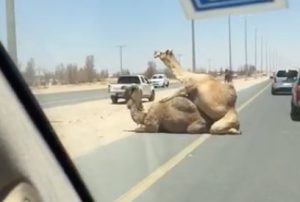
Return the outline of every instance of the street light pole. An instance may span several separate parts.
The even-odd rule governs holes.
[[[229,47],[229,70],[232,71],[232,55],[231,40],[231,17],[229,14],[228,19],[228,35],[229,39],[228,42],[229,44],[228,43]]]
[[[191,24],[192,38],[192,66],[193,72],[195,72],[196,66],[195,50],[195,31],[194,24],[194,20],[191,20]]]
[[[118,45],[117,47],[119,48],[120,62],[120,69],[121,73],[120,71],[121,75],[123,72],[123,48],[127,46],[123,45]]]
[[[266,43],[265,52],[266,50],[265,55],[266,58],[265,61],[266,59],[265,64],[266,64],[265,69],[267,75],[268,73],[268,50],[267,41]]]
[[[263,73],[263,35],[261,38],[261,73]]]
[[[181,57],[184,55],[180,53],[178,55],[177,53],[178,61],[181,65]]]
[[[16,36],[16,32],[15,17],[14,0],[6,0],[6,17],[7,35],[7,49],[10,55],[10,56],[15,63],[17,65],[18,65],[17,56],[17,51]]]
[[[208,67],[207,72],[208,74],[211,70],[211,59],[209,57],[208,62]]]
[[[254,49],[255,47],[254,54],[254,58],[255,62],[254,60],[255,64],[255,68],[257,69],[257,29],[255,29],[255,40]]]
[[[245,20],[244,24],[245,22],[245,67],[248,68],[248,59],[247,44],[247,17],[246,15],[244,20]]]

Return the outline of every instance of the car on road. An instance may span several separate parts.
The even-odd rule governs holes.
[[[143,94],[143,98],[146,98],[150,100],[148,101],[153,101],[155,98],[155,91],[153,85],[142,75],[128,75],[126,76],[120,76],[118,79],[117,84],[109,84],[108,88],[112,102],[113,103],[117,103],[120,98],[126,99],[125,96],[125,88],[133,85],[138,85],[140,89],[141,89]]]
[[[292,91],[291,108],[291,117],[293,120],[298,119],[300,118],[300,78],[299,76],[297,80],[294,84]]]
[[[271,91],[272,95],[279,94],[291,94],[293,86],[298,77],[299,71],[295,69],[281,69],[277,71],[273,77],[273,81]]]
[[[168,87],[169,85],[169,80],[165,74],[155,74],[151,77],[150,82],[154,87]]]

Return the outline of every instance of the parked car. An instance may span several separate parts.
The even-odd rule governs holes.
[[[294,120],[298,118],[299,120],[300,116],[300,78],[299,76],[297,80],[294,84],[292,91],[291,108],[291,118]]]
[[[128,87],[132,85],[138,85],[141,90],[142,90],[143,94],[143,98],[146,98],[150,100],[148,101],[153,101],[155,98],[155,92],[154,88],[148,80],[142,75],[131,75],[127,76],[120,76],[118,79],[117,84],[110,84],[108,87],[108,88],[112,102],[113,103],[117,103],[119,98],[127,99],[125,97],[125,91],[126,87]]]
[[[273,78],[273,82],[271,90],[272,95],[279,94],[291,94],[292,92],[293,85],[297,79],[298,77],[298,72],[300,71],[293,69],[281,69],[276,72]]]
[[[166,76],[165,74],[154,74],[151,78],[150,80],[151,84],[155,87],[168,87],[169,85],[169,80]]]

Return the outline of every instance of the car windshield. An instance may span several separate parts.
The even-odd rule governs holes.
[[[298,75],[298,71],[294,70],[290,70],[286,71],[285,70],[281,70],[277,72],[276,76],[279,77],[286,77],[290,78],[297,77]]]
[[[280,70],[282,71],[278,71],[276,75],[278,77],[286,77],[287,76],[287,72],[284,70]]]
[[[297,78],[298,75],[298,71],[293,70],[289,70],[287,73],[287,77],[290,78]]]
[[[300,64],[300,0],[118,0],[0,0],[0,40],[19,70],[20,74],[31,91],[89,190],[97,201],[156,201],[160,202],[203,201],[233,202],[238,201],[300,201],[300,163],[299,159],[300,149],[300,97],[295,91],[294,79],[299,78],[297,70]],[[29,152],[23,156],[31,165],[30,154],[36,153],[28,148]],[[46,185],[45,179],[40,179],[39,183],[33,182],[34,185]],[[6,114],[0,118],[0,128],[6,119]],[[0,176],[1,187],[8,187],[11,183],[2,183]],[[5,149],[5,142],[0,142],[0,147]],[[10,179],[24,179],[26,175]],[[5,95],[1,99],[5,104]],[[25,134],[30,139],[32,134]]]
[[[139,84],[140,82],[139,78],[135,76],[121,76],[123,77],[119,77],[118,82],[119,83],[124,84],[128,84],[132,83]]]

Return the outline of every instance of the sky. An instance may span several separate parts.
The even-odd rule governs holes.
[[[121,0],[117,1],[107,0],[15,0],[18,60],[23,69],[30,58],[34,58],[37,68],[52,70],[60,63],[67,64],[72,63],[83,67],[86,55],[94,55],[96,70],[108,69],[110,73],[119,71],[120,67],[119,52],[117,45],[125,45],[123,52],[123,68],[138,73],[145,71],[148,61],[154,60],[159,68],[165,67],[159,60],[152,58],[155,50],[173,49],[174,53],[180,55],[180,61],[185,68],[192,68],[191,23],[186,17],[179,0]],[[300,67],[300,39],[300,0],[288,0],[289,8],[252,14],[247,14],[248,24],[248,58],[249,64],[254,64],[254,30],[257,29],[258,43],[258,64],[260,68],[261,36],[263,38],[271,52],[278,55],[277,63],[283,67]],[[228,67],[228,16],[216,17],[195,21],[196,68],[207,68],[216,69]],[[245,63],[244,40],[244,15],[232,15],[232,61],[234,70]],[[0,0],[0,40],[6,47],[5,0]]]

